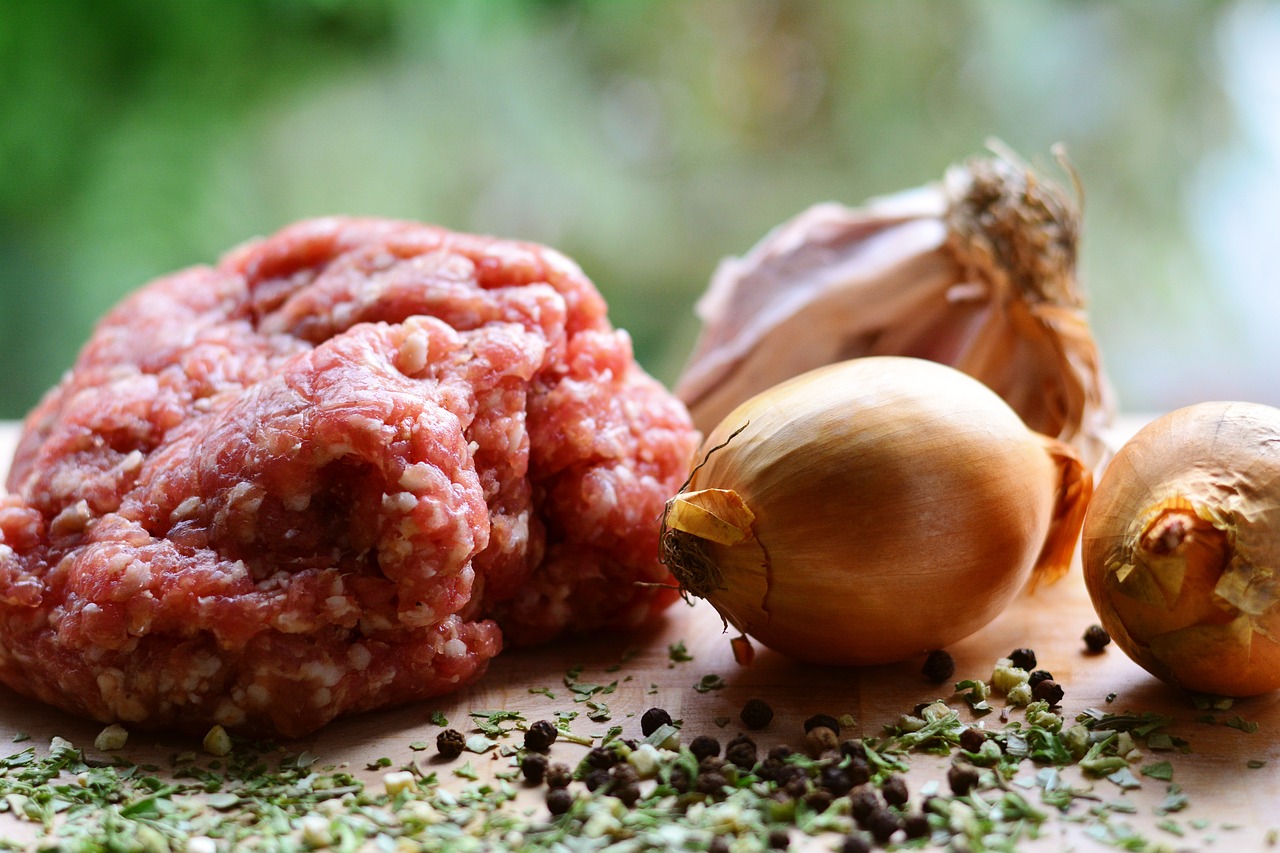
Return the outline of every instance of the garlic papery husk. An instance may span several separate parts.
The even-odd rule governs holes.
[[[1157,677],[1191,691],[1226,696],[1256,695],[1280,687],[1280,448],[1280,410],[1252,403],[1214,402],[1194,405],[1162,416],[1143,428],[1117,452],[1103,475],[1087,513],[1082,540],[1082,561],[1088,590],[1102,624],[1127,655]]]
[[[743,257],[723,260],[696,309],[703,328],[675,390],[706,433],[738,403],[786,379],[825,364],[862,356],[897,355],[920,357],[952,366],[982,381],[1004,398],[1031,429],[1073,444],[1092,469],[1107,455],[1103,435],[1112,418],[1111,395],[1075,276],[1080,215],[1068,195],[1010,155],[972,160],[949,170],[942,182],[875,201],[858,210],[834,203],[816,205],[773,230]]]
[[[708,599],[731,625],[779,652],[817,663],[870,664],[889,662],[945,646],[974,632],[998,615],[1033,575],[1053,579],[1068,569],[1091,488],[1091,476],[1070,445],[1029,431],[1014,411],[986,386],[951,368],[924,359],[873,356],[823,367],[784,382],[736,407],[705,439],[700,459],[682,493],[667,502],[662,539],[664,560],[686,593]]]

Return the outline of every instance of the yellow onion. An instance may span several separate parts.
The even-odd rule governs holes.
[[[811,662],[860,665],[895,661],[954,642],[984,626],[1003,609],[1032,576],[1054,579],[1068,569],[1091,488],[1091,477],[1071,446],[1032,432],[998,395],[958,370],[930,361],[903,357],[867,357],[818,368],[787,381],[738,405],[709,435],[685,489],[666,504],[662,538],[664,560],[687,593],[709,600],[730,625],[778,651]]]
[[[1118,453],[1104,473],[1085,519],[1082,556],[1087,587],[1103,626],[1132,659],[1160,679],[1192,691],[1228,696],[1254,695],[1280,688],[1280,609],[1277,604],[1280,564],[1280,410],[1252,403],[1218,402],[1197,404],[1168,414],[1143,427]]]

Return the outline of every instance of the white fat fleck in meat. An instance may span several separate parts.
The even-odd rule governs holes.
[[[202,502],[200,497],[193,495],[184,499],[170,514],[170,522],[175,523],[190,517],[201,505]]]
[[[284,507],[290,511],[297,512],[305,511],[309,507],[312,497],[311,493],[307,492],[283,496],[282,501]]]
[[[223,699],[218,705],[214,713],[214,719],[219,725],[226,726],[237,726],[243,723],[246,719],[246,715],[243,709],[228,699]]]
[[[140,450],[135,449],[129,452],[116,466],[119,473],[124,474],[132,473],[140,468],[144,459],[143,455]]]
[[[87,501],[83,499],[65,508],[55,517],[50,526],[50,534],[55,535],[67,535],[83,531],[92,517]]]
[[[447,477],[435,467],[425,462],[417,462],[407,466],[399,479],[399,485],[404,489],[420,494],[435,491],[440,491],[448,487],[449,481]]]
[[[313,692],[312,699],[312,703],[315,707],[324,708],[329,706],[332,701],[332,692],[326,687],[322,687]]]
[[[314,681],[324,686],[331,686],[337,683],[343,676],[343,670],[338,666],[323,660],[312,660],[304,663],[297,672],[300,680]]]
[[[125,601],[134,597],[151,584],[151,568],[144,560],[130,560],[115,582],[110,593],[110,598],[115,601]]]
[[[271,693],[267,688],[256,682],[249,685],[245,691],[246,698],[251,705],[258,707],[267,707],[271,702],[273,697]]]
[[[352,669],[358,672],[363,672],[372,661],[372,655],[368,648],[361,644],[355,644],[348,649],[347,656],[348,662]]]
[[[416,375],[426,367],[428,360],[429,350],[427,337],[424,331],[417,329],[410,333],[401,344],[396,356],[396,368],[408,376]]]
[[[461,639],[455,638],[447,641],[444,645],[443,652],[445,657],[451,659],[456,659],[464,657],[467,653],[467,646]]]
[[[417,505],[419,499],[412,491],[404,491],[393,494],[383,494],[382,499],[382,507],[385,512],[401,514],[411,512]]]

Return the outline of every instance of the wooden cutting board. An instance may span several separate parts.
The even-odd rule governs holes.
[[[575,707],[562,682],[568,669],[582,667],[582,681],[619,684],[606,698],[612,719],[597,724],[580,717],[572,724],[576,733],[598,736],[612,725],[623,725],[626,736],[639,736],[639,717],[647,707],[662,707],[684,722],[684,737],[706,732],[726,741],[741,729],[737,716],[746,700],[757,696],[769,702],[777,713],[770,727],[755,735],[762,746],[802,742],[802,721],[815,712],[854,717],[854,736],[871,736],[921,702],[942,697],[958,710],[966,707],[959,697],[921,677],[919,659],[894,666],[848,669],[800,665],[762,648],[749,669],[735,664],[718,616],[708,605],[676,605],[656,624],[638,633],[562,641],[548,647],[504,651],[479,683],[455,695],[417,705],[340,720],[314,736],[292,745],[363,773],[367,762],[386,755],[396,765],[430,755],[410,749],[410,743],[433,740],[440,729],[430,721],[438,709],[457,727],[466,730],[469,710],[519,710],[529,721],[551,717],[556,710]],[[957,662],[956,678],[990,678],[993,662],[1018,647],[1030,647],[1065,688],[1064,709],[1070,716],[1086,708],[1161,712],[1176,718],[1169,732],[1190,742],[1192,752],[1151,754],[1144,762],[1166,759],[1174,766],[1173,778],[1190,800],[1186,809],[1163,819],[1152,813],[1166,793],[1166,782],[1143,778],[1142,788],[1124,792],[1104,779],[1092,781],[1102,799],[1131,798],[1138,810],[1128,821],[1146,836],[1176,849],[1263,850],[1280,821],[1280,694],[1239,701],[1209,724],[1188,697],[1151,678],[1113,646],[1099,656],[1086,653],[1081,636],[1095,618],[1077,567],[1065,581],[1023,596],[988,628],[950,648]],[[0,751],[21,731],[43,746],[55,735],[88,747],[102,726],[74,718],[0,687]],[[159,762],[172,753],[200,747],[181,738],[136,734],[123,754],[137,763]],[[1054,818],[1044,836],[1026,850],[1106,849],[1082,833],[1081,825]],[[945,779],[945,759],[914,756],[908,782],[912,790]],[[16,434],[16,424],[0,424],[0,472],[8,464]],[[32,828],[0,814],[0,836],[34,839]],[[552,757],[575,764],[586,748],[559,742]],[[724,687],[704,692],[694,689],[703,676],[721,675]],[[1224,724],[1235,715],[1259,726],[1252,734]],[[682,642],[693,660],[673,661],[669,648]],[[797,845],[830,851],[831,839]],[[445,771],[440,773],[443,785],[463,783]],[[525,792],[530,807],[541,808],[541,797]],[[1156,824],[1172,819],[1181,837]],[[1139,421],[1128,421],[1119,435],[1129,434]],[[904,590],[901,607],[911,607],[910,590]],[[556,698],[529,691],[546,687]],[[469,756],[482,766],[491,756]],[[1000,726],[993,713],[987,725]]]

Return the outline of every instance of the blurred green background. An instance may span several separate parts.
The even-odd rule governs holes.
[[[1064,142],[1086,189],[1082,273],[1103,352],[1126,410],[1156,410],[1204,398],[1241,397],[1280,404],[1275,323],[1280,295],[1270,268],[1280,194],[1280,16],[1270,3],[657,1],[653,2],[306,0],[144,2],[140,0],[2,0],[0,21],[0,418],[19,418],[71,363],[95,318],[127,291],[174,268],[212,261],[231,246],[300,218],[334,212],[402,217],[552,244],[580,262],[609,299],[614,322],[632,332],[641,362],[663,380],[673,381],[694,338],[693,304],[721,255],[742,253],[771,227],[817,200],[853,202],[938,179],[948,164],[982,151],[987,137],[997,137],[1031,160],[1052,165],[1049,146]]]

